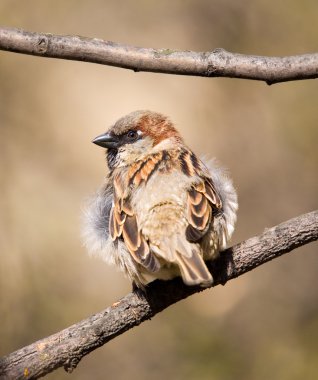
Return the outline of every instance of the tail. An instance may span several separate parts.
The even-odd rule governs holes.
[[[178,264],[182,277],[184,283],[190,286],[199,285],[203,287],[209,287],[213,282],[213,278],[200,254],[196,249],[192,249],[192,256],[188,257],[181,253],[176,252],[177,265]]]
[[[213,279],[202,257],[199,244],[191,243],[185,239],[185,233],[183,236],[179,235],[176,235],[162,239],[160,247],[151,245],[151,249],[157,256],[162,258],[167,262],[174,264],[178,267],[184,283],[190,286],[199,285],[203,287],[208,287],[213,283]]]

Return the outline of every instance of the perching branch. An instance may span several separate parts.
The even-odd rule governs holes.
[[[0,379],[36,379],[62,366],[70,373],[84,356],[117,336],[149,319],[172,304],[204,289],[196,287],[189,287],[183,284],[179,278],[168,282],[156,281],[149,285],[146,293],[131,293],[116,302],[109,308],[55,334],[34,343],[0,359]],[[290,220],[267,230],[263,234],[249,239],[225,251],[217,261],[212,262],[209,266],[215,280],[214,285],[223,284],[253,269],[298,247],[318,239],[318,210]]]
[[[130,69],[136,71],[142,71],[208,77],[224,77],[250,79],[264,81],[268,84],[297,80],[318,78],[318,53],[284,57],[272,57],[245,55],[236,53],[230,53],[223,49],[216,49],[210,52],[181,51],[166,49],[143,48],[125,45],[95,38],[88,38],[77,36],[62,36],[45,33],[28,32],[20,29],[1,27],[0,32],[0,50],[4,50],[19,53],[47,57],[90,62]]]

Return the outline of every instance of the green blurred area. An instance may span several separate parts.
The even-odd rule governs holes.
[[[150,109],[170,115],[190,145],[198,154],[217,158],[231,173],[239,195],[239,218],[233,242],[241,241],[287,219],[317,208],[318,181],[317,177],[318,143],[317,81],[292,82],[271,86],[246,80],[197,78],[147,73],[136,73],[121,69],[85,63],[39,58],[0,51],[0,356],[62,329],[104,308],[130,291],[130,284],[122,275],[98,260],[89,258],[81,244],[81,211],[86,199],[102,182],[106,172],[103,152],[89,141],[121,116],[136,109]],[[318,267],[317,244],[310,244],[221,287],[206,291],[174,306],[84,358],[71,376],[61,369],[49,375],[48,379],[160,379],[164,378],[185,379],[316,379],[318,375]],[[15,0],[2,0],[0,4],[0,24],[34,31],[89,36],[140,46],[207,51],[220,47],[240,53],[283,56],[317,51],[317,26],[318,2],[313,0],[297,1],[231,0],[143,1]]]

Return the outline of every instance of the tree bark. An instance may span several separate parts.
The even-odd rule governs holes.
[[[34,343],[6,356],[0,360],[0,379],[37,379],[62,366],[70,373],[84,356],[117,336],[149,319],[172,304],[204,289],[197,287],[185,286],[179,278],[171,281],[155,281],[147,287],[146,293],[139,291],[131,293],[101,312],[96,314],[57,333]],[[318,211],[313,211],[290,220],[267,230],[261,235],[251,238],[224,251],[216,261],[209,263],[209,268],[214,278],[214,286],[220,284],[224,285],[227,281],[235,278],[253,269],[298,247],[318,239]]]
[[[229,52],[220,48],[207,52],[180,51],[168,49],[162,49],[144,48],[125,45],[99,39],[76,36],[63,36],[44,33],[29,32],[19,29],[1,27],[0,32],[0,50],[45,57],[56,58],[89,62],[113,66],[139,71],[208,77],[224,77],[248,79],[264,81],[268,84],[305,79],[313,79],[318,77],[318,53],[283,57],[270,57],[238,54]]]

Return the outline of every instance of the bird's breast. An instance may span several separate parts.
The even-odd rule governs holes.
[[[147,228],[152,225],[154,228],[159,227],[165,224],[181,223],[185,223],[186,213],[187,190],[190,188],[193,178],[187,177],[176,170],[174,170],[168,173],[156,173],[146,182],[133,191],[132,198],[132,206],[138,219],[138,223],[141,229]]]

